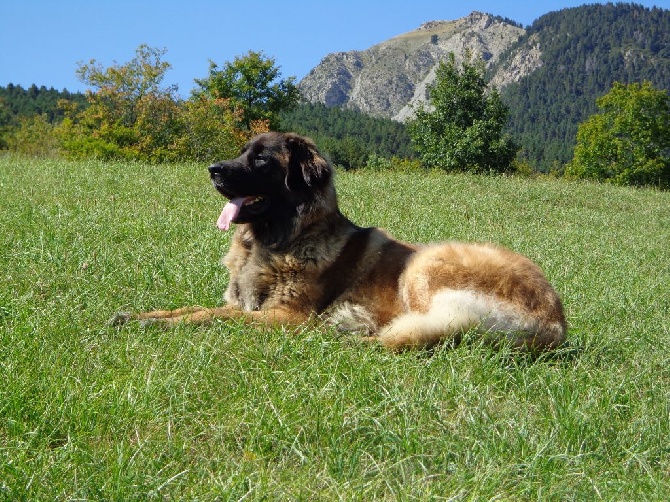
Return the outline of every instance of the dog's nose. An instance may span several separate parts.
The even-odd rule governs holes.
[[[211,175],[220,174],[222,171],[222,166],[219,164],[214,164],[210,166],[209,165],[208,169]]]

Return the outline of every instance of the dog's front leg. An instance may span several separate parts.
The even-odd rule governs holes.
[[[122,325],[130,321],[136,320],[146,324],[158,323],[165,324],[172,324],[181,321],[194,314],[207,310],[201,307],[185,307],[173,310],[158,310],[142,313],[118,312],[109,320],[108,324],[115,326]]]
[[[233,306],[227,305],[213,308],[193,307],[185,307],[174,310],[159,310],[135,314],[124,312],[119,312],[110,320],[109,325],[121,325],[133,320],[139,321],[142,325],[149,325],[154,324],[166,326],[172,326],[180,323],[199,324],[207,324],[217,319],[226,320],[239,320],[249,323],[257,323],[272,326],[298,326],[308,322],[311,316],[285,308],[278,308],[256,311],[245,311]]]

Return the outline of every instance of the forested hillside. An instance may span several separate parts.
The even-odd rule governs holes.
[[[513,47],[501,61],[500,65],[504,65],[517,53],[539,45],[543,65],[531,74],[502,90],[502,97],[510,108],[510,132],[522,144],[524,153],[531,165],[541,170],[562,165],[571,159],[576,137],[577,125],[596,112],[595,100],[611,89],[613,82],[630,83],[650,80],[658,89],[667,89],[670,85],[670,11],[656,8],[650,9],[634,4],[589,5],[550,13],[533,22],[519,43]]]
[[[58,106],[58,100],[65,99],[82,104],[86,103],[85,96],[81,93],[72,93],[66,90],[61,91],[43,86],[38,88],[35,84],[26,89],[19,85],[10,84],[5,87],[0,86],[0,127],[9,125],[21,117],[30,117],[36,115],[45,115],[48,122],[52,123],[63,119],[64,113]]]
[[[325,106],[319,103],[303,103],[290,112],[284,112],[281,116],[281,125],[282,129],[310,136],[329,154],[334,162],[348,168],[360,167],[371,153],[384,157],[411,158],[414,154],[406,128],[404,124],[393,120],[373,117],[357,111]]]

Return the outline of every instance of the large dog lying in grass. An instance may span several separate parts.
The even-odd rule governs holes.
[[[215,308],[186,307],[178,310],[116,315],[116,323],[131,319],[168,324],[180,322],[208,322],[217,318],[297,327],[313,319],[322,319],[344,330],[361,333],[364,338],[396,350],[429,347],[444,341],[458,342],[464,332],[477,331],[498,340],[509,340],[512,346],[533,351],[558,347],[565,340],[566,324],[560,299],[537,265],[526,258],[496,245],[450,242],[426,246],[399,242],[378,228],[360,228],[350,221],[338,209],[332,167],[310,140],[293,134],[267,133],[253,138],[236,159],[220,162],[208,167],[214,187],[228,200],[217,223],[223,231],[236,224],[231,248],[223,261],[230,271],[230,281],[225,295],[226,305]]]

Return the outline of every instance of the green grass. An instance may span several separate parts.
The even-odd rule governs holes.
[[[322,329],[293,334],[223,322],[207,328],[182,326],[166,331],[131,324],[117,330],[104,324],[115,311],[218,304],[226,287],[226,271],[218,264],[230,238],[213,227],[222,203],[209,184],[204,165],[152,166],[137,164],[36,160],[0,156],[0,500],[501,500],[665,500],[670,491],[670,193],[563,181],[425,174],[338,174],[342,210],[359,224],[384,226],[400,238],[415,241],[455,239],[497,241],[536,259],[562,295],[570,324],[570,347],[556,356],[532,361],[472,343],[452,350],[394,355]]]

